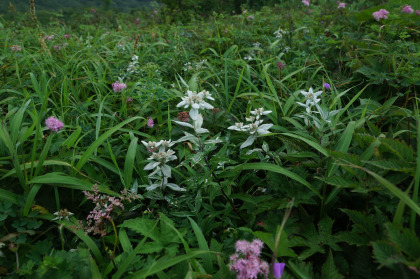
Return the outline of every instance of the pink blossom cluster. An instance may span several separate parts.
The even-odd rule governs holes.
[[[128,87],[127,86],[125,83],[121,83],[117,81],[116,82],[112,84],[113,91],[116,92],[120,92]]]
[[[11,51],[14,52],[20,52],[22,49],[22,47],[18,45],[12,45],[10,48]]]
[[[404,5],[401,11],[403,13],[405,13],[410,14],[414,12],[413,8],[409,5]]]
[[[380,19],[385,19],[389,18],[386,16],[390,13],[388,11],[384,9],[380,9],[380,10],[373,13],[373,17],[378,21],[380,21]]]
[[[66,39],[71,37],[71,34],[66,34],[62,36],[64,37],[62,38],[66,38]]]
[[[57,132],[63,128],[64,126],[63,122],[62,122],[53,116],[51,116],[45,120],[45,123],[48,129],[52,131]]]
[[[302,0],[302,2],[305,6],[309,6],[310,5],[310,1],[308,0]]]
[[[420,10],[416,10],[415,14],[419,16],[420,16]]]
[[[343,2],[337,1],[337,6],[338,4],[337,9],[343,8],[344,9],[345,8],[347,4]]]
[[[88,200],[90,200],[96,205],[94,209],[90,212],[86,219],[87,219],[87,227],[84,228],[87,233],[93,232],[94,235],[99,234],[102,236],[106,236],[106,227],[104,224],[107,220],[111,220],[111,213],[114,209],[118,207],[123,210],[124,208],[122,201],[126,200],[130,202],[139,197],[131,193],[126,192],[128,191],[121,192],[122,196],[121,198],[112,197],[107,195],[101,194],[99,188],[96,183],[92,188],[93,194],[88,191],[83,191]]]
[[[243,240],[238,240],[236,243],[236,253],[230,257],[230,271],[237,273],[237,279],[257,279],[258,275],[260,274],[267,278],[269,270],[269,266],[267,262],[263,261],[259,258],[263,246],[263,242],[258,239],[253,240],[255,241],[250,242]]]
[[[154,122],[152,118],[151,117],[147,117],[148,121],[147,120],[147,125],[149,128],[153,128],[154,126]]]

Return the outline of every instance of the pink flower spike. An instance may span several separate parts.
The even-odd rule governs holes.
[[[147,125],[149,128],[153,128],[154,126],[154,122],[152,118],[151,117],[147,117],[148,121],[147,120]]]
[[[309,6],[310,5],[310,1],[308,0],[302,0],[302,2],[305,6]]]
[[[401,12],[404,13],[410,14],[414,12],[414,11],[410,5],[406,5],[402,8]]]
[[[64,126],[63,122],[62,122],[53,116],[51,116],[45,120],[45,123],[48,129],[50,129],[52,131],[57,132],[63,128]]]
[[[337,1],[337,6],[338,4],[337,9],[343,8],[344,9],[345,8],[347,4],[343,2]]]
[[[127,86],[127,85],[123,83],[118,82],[117,80],[116,82],[112,84],[113,91],[116,92],[120,92],[128,87]]]

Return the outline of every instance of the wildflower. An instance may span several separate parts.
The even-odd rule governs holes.
[[[308,0],[302,0],[302,2],[305,6],[309,6],[310,5],[310,1]]]
[[[247,13],[247,10],[243,10],[242,14],[243,12],[243,14]]]
[[[253,16],[250,16],[246,17],[250,20],[252,20],[256,18]]]
[[[262,275],[266,278],[268,277],[268,266],[267,262],[263,261],[259,258],[263,244],[261,240],[257,239],[250,243],[246,241],[240,240],[236,242],[236,253],[230,257],[230,270],[236,273],[238,279],[256,279],[260,273]]]
[[[93,8],[89,11],[93,14],[97,13],[95,12],[97,11]]]
[[[62,38],[66,38],[66,39],[71,37],[71,34],[66,34],[62,36],[64,37]]]
[[[406,5],[402,8],[401,12],[404,13],[410,14],[414,12],[414,11],[410,5]]]
[[[287,64],[282,64],[282,62],[280,61],[278,63],[277,61],[277,66],[281,71],[286,65]]]
[[[416,10],[415,14],[419,16],[420,16],[420,10]]]
[[[279,279],[281,278],[285,267],[285,263],[274,263],[273,268],[273,272],[274,278]]]
[[[284,35],[286,34],[286,31],[281,29],[280,27],[278,30],[273,33],[276,37],[277,38],[281,39],[283,36]]]
[[[179,112],[177,118],[179,120],[183,122],[189,122],[189,115],[188,111],[182,111],[184,112]]]
[[[252,56],[249,55],[243,58],[245,60],[251,61],[252,60]]]
[[[55,46],[54,44],[53,49],[58,52],[61,50],[62,46],[58,44],[56,45]]]
[[[265,108],[257,108],[259,109],[255,109],[255,110],[250,112],[251,114],[256,115],[256,120],[259,120],[260,116],[267,115],[271,113],[273,111],[267,111],[263,109]]]
[[[153,11],[155,15],[156,14],[159,12],[156,10]]]
[[[228,127],[229,130],[244,131],[248,130],[246,128],[246,127],[244,128],[243,122],[238,122],[240,123],[235,123],[235,125]]]
[[[127,102],[133,102],[133,99],[131,97],[127,97]]]
[[[59,120],[53,116],[51,116],[45,120],[45,123],[49,130],[50,129],[52,131],[57,132],[63,128],[64,126],[64,124]]]
[[[347,4],[343,2],[337,1],[337,6],[338,4],[337,9],[343,8],[344,9],[345,8]]]
[[[149,152],[150,153],[154,152],[162,143],[163,142],[158,142],[148,141],[150,142],[141,141],[143,145],[145,145],[147,148]]]
[[[316,104],[321,100],[316,98],[322,94],[322,91],[319,91],[314,93],[311,87],[308,92],[302,90],[301,93],[302,94],[306,97],[306,105],[314,105]],[[300,104],[299,102],[298,104]]]
[[[149,128],[153,128],[154,124],[154,122],[152,118],[151,117],[147,117],[148,121],[147,120],[147,125]]]
[[[189,110],[189,115],[193,120],[197,120],[199,114],[199,110],[202,109],[213,109],[213,106],[206,102],[205,99],[211,100],[215,100],[214,99],[209,92],[204,90],[198,93],[196,91],[192,91],[188,90],[185,96],[183,97],[181,102],[177,104],[177,107],[182,107],[187,108],[191,107],[190,112]]]
[[[14,52],[20,52],[22,49],[22,47],[18,45],[12,45],[10,48],[11,51]]]
[[[60,220],[64,218],[64,219],[69,220],[69,216],[75,215],[74,214],[70,212],[66,209],[53,213],[58,217],[55,217],[55,218],[51,220],[55,221],[53,220]]]
[[[331,87],[328,83],[325,82],[323,85],[325,89],[326,90],[330,90],[330,86]]]
[[[113,90],[115,92],[121,92],[123,90],[127,88],[127,85],[123,83],[121,83],[117,81],[116,82],[112,84]]]
[[[48,41],[54,39],[54,35],[45,35],[43,39]]]
[[[139,25],[140,23],[140,19],[138,18],[136,18],[135,21],[134,21],[136,25]]]
[[[380,19],[385,19],[389,18],[386,16],[390,13],[388,11],[384,9],[380,9],[380,10],[373,13],[373,17],[378,21],[380,21]]]

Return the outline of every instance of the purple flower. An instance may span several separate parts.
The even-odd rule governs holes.
[[[250,20],[252,20],[256,18],[253,16],[250,16],[246,17]]]
[[[63,128],[64,126],[64,124],[59,120],[53,116],[51,116],[45,120],[45,123],[49,130],[50,129],[52,131],[57,132]]]
[[[147,117],[148,121],[147,120],[147,125],[149,128],[153,128],[154,126],[154,122],[152,118],[151,117]]]
[[[302,2],[305,6],[309,6],[310,5],[310,1],[308,0],[302,0]]]
[[[287,64],[282,64],[281,60],[280,62],[277,62],[277,66],[281,71],[286,65]]]
[[[116,92],[120,92],[128,87],[127,86],[127,85],[123,83],[118,82],[117,80],[116,82],[112,84],[113,91]]]
[[[420,10],[416,10],[415,14],[419,16],[420,16]]]
[[[329,84],[325,82],[323,85],[326,90],[330,90],[331,87],[330,84]]]
[[[127,102],[133,102],[133,99],[129,97],[127,97]]]
[[[62,38],[66,38],[66,39],[71,37],[71,34],[66,34],[62,36],[64,37]]]
[[[93,7],[90,11],[92,14],[96,13],[96,11]]]
[[[414,12],[414,11],[410,5],[406,5],[402,8],[401,12],[404,13],[410,14]]]
[[[273,274],[276,279],[280,279],[281,278],[285,267],[285,263],[274,263],[273,268]]]
[[[380,21],[380,19],[385,19],[389,18],[386,16],[390,13],[388,11],[384,9],[380,9],[380,10],[373,13],[373,17],[378,21]]]

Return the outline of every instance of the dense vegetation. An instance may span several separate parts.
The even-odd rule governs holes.
[[[296,0],[256,9],[242,4],[240,13],[235,12],[235,3],[226,0],[227,13],[221,13],[211,4],[205,13],[187,1],[181,10],[176,7],[177,1],[153,2],[149,8],[124,13],[99,7],[67,14],[51,13],[41,19],[29,4],[25,13],[14,10],[0,18],[0,118],[0,277],[10,278],[258,278],[364,278],[418,278],[420,273],[420,155],[418,90],[420,85],[420,4],[415,0],[337,2]]]

